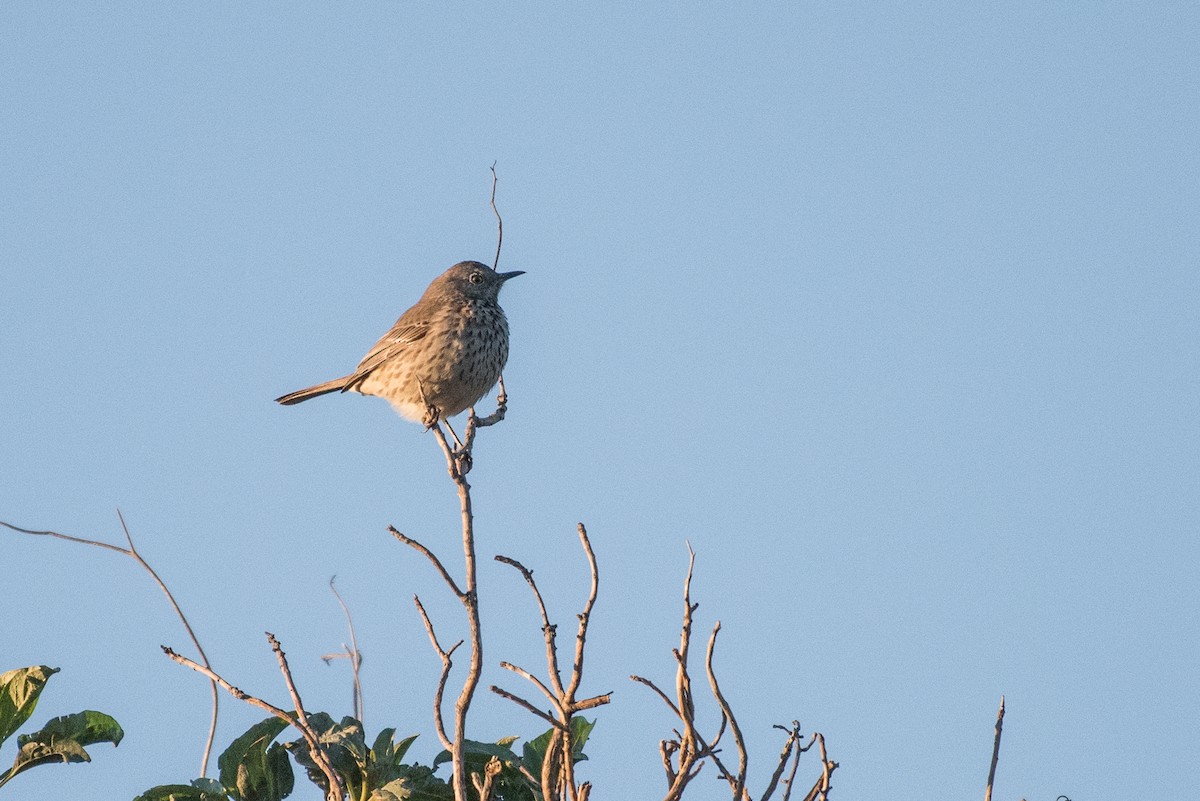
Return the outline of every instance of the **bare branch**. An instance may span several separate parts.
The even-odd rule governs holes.
[[[775,791],[789,760],[793,753],[800,737],[798,721],[793,721],[791,728],[785,727],[777,724],[773,727],[785,731],[787,735],[775,769],[760,801],[768,801]]]
[[[294,727],[300,732],[309,748],[310,754],[327,779],[328,784],[327,801],[341,801],[343,790],[340,778],[333,769],[319,741],[319,737],[308,723],[286,665],[286,659],[273,636],[268,633],[268,637],[281,663],[285,680],[297,706],[296,713],[289,712],[262,699],[240,690],[207,666],[183,656],[166,646],[160,646],[164,653],[174,661],[206,676],[210,681],[224,689],[236,698],[264,710]]]
[[[453,787],[456,801],[468,801],[468,770],[466,760],[466,718],[482,672],[483,646],[478,600],[477,565],[470,486],[465,478],[472,465],[471,448],[466,444],[460,444],[458,449],[452,449],[436,420],[429,425],[446,459],[448,473],[455,484],[460,505],[465,573],[463,590],[453,581],[439,559],[422,545],[390,528],[394,536],[420,551],[431,561],[463,605],[468,621],[470,650],[467,674],[455,705],[454,737],[448,749],[452,756]],[[468,422],[468,442],[472,442],[473,436],[470,432],[472,415]],[[440,695],[436,700],[439,718],[441,713]]]
[[[553,729],[542,762],[540,779],[541,795],[547,801],[552,801],[559,798],[558,786],[561,773],[563,748],[562,741],[566,733],[560,729]]]
[[[559,697],[554,694],[543,682],[526,670],[506,661],[502,661],[498,664],[503,668],[518,674],[536,686],[547,698],[554,706],[557,711],[561,714],[565,714],[565,709]]]
[[[431,642],[442,663],[442,668],[434,697],[434,719],[436,732],[444,748],[448,751],[452,751],[454,743],[448,738],[445,728],[442,707],[444,692],[453,663],[451,657],[453,653],[464,641],[459,641],[447,651],[440,646],[432,624],[418,596],[414,595],[414,602],[421,617]]]
[[[388,530],[396,539],[420,552],[431,562],[452,591],[460,600],[464,599],[465,595],[453,578],[436,555],[420,542],[400,532],[393,526],[389,525]]]
[[[656,693],[676,716],[680,716],[680,712],[673,701],[652,680],[636,675],[630,675],[630,679],[648,687]]]
[[[567,702],[573,701],[582,680],[584,659],[584,649],[589,620],[597,597],[599,580],[597,562],[584,525],[581,521],[577,528],[581,543],[588,560],[591,579],[589,595],[582,612],[578,617],[579,623],[576,638],[575,658],[573,665],[571,681],[565,695]]]
[[[493,558],[517,569],[522,575],[534,594],[540,613],[545,644],[549,678],[554,688],[555,693],[559,698],[565,695],[558,663],[556,641],[556,626],[550,623],[543,598],[530,570],[518,561],[506,556],[498,555]]]
[[[691,780],[697,776],[705,762],[712,761],[720,777],[730,785],[733,801],[751,801],[746,784],[749,756],[744,737],[731,706],[722,691],[714,667],[715,647],[721,624],[717,621],[709,638],[705,659],[705,668],[711,691],[720,711],[720,723],[714,739],[707,741],[697,730],[692,682],[689,671],[689,661],[693,616],[699,605],[691,600],[690,587],[694,575],[695,555],[689,544],[689,562],[684,584],[683,598],[684,604],[679,646],[671,650],[676,663],[676,699],[672,700],[661,688],[648,679],[635,675],[631,679],[645,685],[658,695],[682,724],[674,732],[676,739],[660,741],[660,751],[668,786],[664,801],[680,801]],[[821,747],[822,775],[805,801],[827,801],[831,775],[838,765],[825,754],[823,736],[816,732],[808,746],[800,745],[799,724],[794,721],[790,729],[777,725],[787,736],[770,780],[761,801],[769,801],[777,789],[791,759],[792,763],[789,777],[784,782],[787,786],[783,801],[790,799],[800,754],[817,744]],[[732,732],[738,755],[737,772],[726,766],[717,747],[727,730]]]
[[[730,705],[721,692],[713,667],[713,657],[717,635],[720,630],[721,626],[719,620],[715,625],[709,640],[706,657],[706,668],[712,692],[722,712],[723,720],[727,719],[733,734],[739,758],[739,767],[737,777],[730,782],[733,789],[733,799],[741,799],[745,788],[748,760],[745,742]],[[726,778],[730,778],[726,772]]]
[[[612,693],[611,692],[579,701],[573,702],[573,709],[577,712],[593,708],[610,703]]]
[[[109,550],[132,558],[148,573],[167,598],[196,650],[204,667],[211,668],[208,658],[189,622],[172,593],[158,574],[137,550],[122,514],[118,508],[117,513],[124,535],[129,547],[125,548],[100,541],[71,536],[52,531],[29,530],[1,521],[0,525],[16,532],[38,536],[46,536]],[[207,775],[207,766],[215,738],[219,709],[218,683],[210,678],[210,690],[212,699],[210,725],[202,755],[200,775]]]
[[[225,690],[235,698],[260,708],[292,725],[295,725],[295,715],[247,693],[234,686],[207,666],[198,663],[179,654],[167,646],[160,646],[163,652],[174,661],[195,671],[202,674]]]
[[[496,169],[496,162],[490,167],[492,175],[491,206],[497,220],[498,228],[498,237],[496,253],[493,265],[493,270],[497,270],[499,261],[503,235],[503,224],[501,216],[496,205],[496,191],[498,180]]]
[[[320,743],[320,737],[308,721],[308,715],[304,708],[297,688],[295,684],[285,655],[279,642],[272,633],[267,632],[266,636],[271,647],[277,658],[284,681],[295,707],[296,714],[293,724],[302,734],[309,747],[311,757],[325,776],[327,783],[327,797],[329,801],[341,801],[345,793],[342,779],[333,767],[328,755]]]
[[[1005,702],[1003,694],[1002,696],[995,726],[995,730],[993,750],[986,788],[985,795],[985,801],[991,801],[993,786],[998,760],[1001,738],[1002,728],[1005,711]]]
[[[685,726],[684,737],[694,736],[694,704],[691,688],[691,680],[687,669],[693,614],[699,605],[691,603],[690,594],[690,585],[693,575],[696,554],[688,543],[689,565],[684,584],[684,609],[679,648],[673,651],[677,661],[676,687],[678,700],[678,706]]]
[[[37,536],[47,536],[81,544],[94,546],[114,551],[129,556],[133,555],[132,550],[100,541],[76,537],[49,530],[30,530],[0,520],[0,525],[17,532]]]
[[[819,753],[822,764],[822,774],[806,796],[804,801],[827,801],[829,791],[831,787],[831,776],[834,770],[838,767],[838,763],[828,760],[824,736],[818,732],[813,735],[819,749]]]
[[[540,617],[545,646],[549,687],[526,670],[503,661],[501,666],[522,676],[536,686],[553,703],[557,719],[539,711],[534,713],[553,723],[555,730],[548,744],[542,767],[540,782],[542,797],[550,801],[568,798],[572,801],[584,800],[591,791],[575,784],[572,717],[580,711],[609,703],[611,699],[611,692],[579,701],[574,698],[582,681],[584,652],[588,621],[597,596],[598,584],[596,561],[584,526],[579,524],[578,529],[581,542],[588,559],[592,579],[590,592],[582,612],[578,615],[579,625],[569,686],[564,688],[558,658],[556,637],[557,627],[550,621],[543,597],[530,569],[512,557],[497,555],[495,559],[519,571],[533,593]],[[493,686],[494,691],[534,711],[533,705]]]
[[[516,703],[540,718],[544,720],[557,729],[562,729],[563,725],[560,721],[551,715],[539,709],[530,702],[518,696],[495,685],[491,685],[490,690],[494,693]]]
[[[800,754],[808,748],[797,747],[794,752],[790,771],[786,783],[787,787],[782,801],[790,801],[791,793],[794,788],[795,777],[798,770]]]

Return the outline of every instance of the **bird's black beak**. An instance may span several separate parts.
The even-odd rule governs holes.
[[[510,279],[524,274],[526,272],[518,270],[519,271],[514,271],[502,273],[498,274],[504,283],[505,282]]]

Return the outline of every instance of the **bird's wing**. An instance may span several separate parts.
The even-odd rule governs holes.
[[[363,358],[355,371],[346,381],[343,391],[351,390],[363,381],[370,373],[411,344],[421,339],[427,335],[430,326],[427,322],[405,323],[402,319],[386,334],[381,338]]]

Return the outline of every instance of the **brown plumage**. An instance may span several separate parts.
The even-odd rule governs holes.
[[[281,396],[277,401],[287,406],[335,391],[352,391],[384,398],[405,418],[428,424],[451,417],[473,406],[498,382],[509,352],[509,335],[506,317],[497,300],[502,284],[524,271],[498,273],[480,262],[468,261],[456,264],[433,281],[422,296],[369,351],[352,374]]]

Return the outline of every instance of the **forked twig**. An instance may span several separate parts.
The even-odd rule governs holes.
[[[132,558],[148,573],[167,598],[196,650],[204,667],[209,668],[210,663],[186,616],[168,587],[151,565],[143,558],[132,540],[131,535],[122,514],[118,508],[117,514],[129,548],[125,548],[105,542],[72,536],[53,531],[30,530],[0,521],[0,525],[16,532],[38,536],[45,536],[110,550]],[[219,704],[218,683],[210,678],[210,687],[212,702],[210,725],[202,756],[200,775],[205,776],[214,741],[218,718]]]
[[[774,793],[790,758],[796,750],[800,736],[798,721],[792,721],[791,729],[777,724],[773,727],[787,732],[787,737],[768,785],[762,797],[762,801],[767,801]],[[785,801],[790,790],[790,780],[789,789],[785,793]]]
[[[167,646],[161,646],[164,653],[174,661],[204,675],[236,698],[266,711],[297,729],[308,746],[311,757],[326,779],[327,784],[326,801],[341,801],[345,793],[341,777],[337,773],[320,743],[319,736],[309,723],[290,672],[285,656],[277,639],[269,631],[266,635],[279,662],[285,683],[296,707],[296,712],[290,712],[245,692],[234,686],[210,668],[180,655]]]
[[[440,645],[432,624],[418,596],[414,595],[414,602],[425,626],[432,645],[442,662],[442,669],[436,689],[434,699],[434,715],[436,732],[444,748],[448,751],[453,751],[453,742],[448,738],[445,728],[442,710],[442,703],[445,689],[452,666],[452,655],[464,641],[460,640],[448,650],[444,650]]]
[[[554,706],[557,718],[538,709],[531,703],[499,687],[491,686],[492,691],[518,704],[552,724],[554,728],[545,752],[539,781],[542,798],[551,801],[566,797],[574,801],[585,801],[590,792],[590,784],[576,785],[574,774],[573,718],[578,712],[608,703],[611,699],[611,692],[578,701],[576,695],[583,678],[584,654],[588,622],[598,594],[598,567],[585,527],[579,523],[577,530],[589,564],[591,583],[588,597],[580,614],[570,679],[564,687],[559,664],[556,639],[557,626],[550,621],[542,595],[531,570],[512,557],[497,555],[495,559],[518,570],[532,591],[538,610],[545,644],[547,673],[550,687],[524,669],[507,662],[501,662],[501,666],[527,679],[545,695]]]
[[[312,728],[292,676],[286,657],[278,640],[272,633],[267,632],[266,636],[277,659],[287,689],[295,707],[296,713],[293,724],[301,733],[309,747],[311,756],[327,779],[328,787],[327,794],[329,801],[341,801],[345,791],[342,779],[333,767],[328,755],[321,746],[319,734]]]
[[[749,756],[745,741],[730,704],[721,689],[714,668],[715,643],[721,626],[717,621],[709,638],[705,661],[705,667],[711,691],[721,713],[718,729],[712,740],[706,740],[696,727],[695,702],[689,668],[689,657],[694,613],[699,605],[692,601],[690,591],[696,556],[689,544],[689,562],[684,584],[683,600],[684,604],[679,646],[671,650],[676,662],[676,698],[672,698],[652,680],[633,674],[631,679],[648,687],[663,701],[683,726],[673,731],[674,739],[662,739],[659,748],[668,789],[664,801],[679,801],[688,785],[697,775],[707,761],[711,761],[730,787],[734,801],[751,801],[746,782]],[[783,801],[790,799],[800,754],[817,744],[821,747],[822,775],[805,801],[826,800],[830,786],[830,776],[838,764],[827,759],[823,736],[817,733],[807,745],[800,745],[799,723],[794,721],[791,728],[775,726],[788,733],[774,770],[761,801],[769,801],[782,780],[787,786]],[[732,733],[738,755],[737,773],[729,769],[722,760],[717,747],[726,730]],[[792,763],[789,778],[782,779],[790,759]]]
[[[562,682],[558,662],[556,640],[557,626],[550,623],[544,601],[531,571],[516,559],[502,555],[496,555],[495,560],[511,566],[519,571],[531,589],[538,607],[542,624],[541,628],[544,637],[549,679],[554,688],[554,694],[546,693],[553,698],[563,696],[565,692]]]
[[[822,765],[822,773],[810,791],[806,796],[804,801],[827,801],[829,792],[831,788],[831,775],[837,768],[839,764],[828,759],[824,736],[820,733],[815,733],[814,738],[819,749],[819,755]]]

